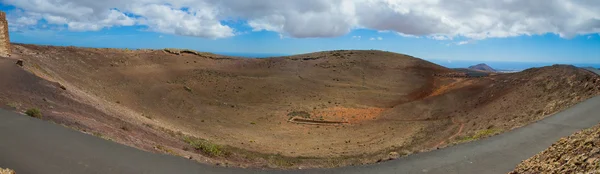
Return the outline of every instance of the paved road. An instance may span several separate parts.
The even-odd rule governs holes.
[[[183,158],[145,152],[109,141],[79,132],[54,124],[6,111],[0,110],[0,167],[7,167],[16,170],[18,174],[37,173],[52,174],[75,173],[157,173],[163,174],[198,173],[373,173],[505,173],[510,171],[520,162],[544,150],[561,137],[567,136],[582,129],[588,128],[600,123],[600,96],[588,100],[557,114],[522,128],[479,141],[463,144],[426,153],[421,153],[400,159],[377,164],[361,166],[354,166],[332,169],[297,170],[290,171],[272,170],[250,170],[235,168],[224,168],[196,163]]]

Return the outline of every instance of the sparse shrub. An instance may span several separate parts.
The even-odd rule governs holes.
[[[310,113],[309,113],[305,111],[294,111],[287,114],[287,115],[291,117],[297,116],[305,118],[309,118],[311,117]]]
[[[460,137],[458,141],[459,143],[464,142],[468,142],[481,139],[481,138],[485,138],[496,134],[501,132],[503,130],[499,129],[491,128],[490,129],[486,129],[477,131],[476,133],[471,136],[465,136],[461,138]]]
[[[143,116],[148,119],[152,120],[153,119],[152,116],[151,116],[147,114],[142,113],[142,117]]]
[[[166,48],[163,50],[168,53],[179,55],[180,55],[180,51],[176,49],[172,49]]]
[[[124,125],[123,124],[120,128],[125,131],[129,131],[130,129],[126,126]]]
[[[202,53],[194,50],[184,49],[178,49],[168,48],[164,48],[166,49],[162,49],[166,52],[171,54],[180,55],[183,53],[191,54],[195,55],[202,56]]]
[[[276,166],[285,167],[289,167],[294,165],[294,162],[290,160],[285,158],[286,157],[281,157],[281,155],[276,155],[278,156],[273,155],[271,157],[270,155],[268,159],[269,163],[270,163]]]
[[[489,129],[481,130],[476,133],[473,137],[476,139],[484,138],[495,134],[500,132],[502,130],[491,128]]]
[[[150,128],[154,128],[154,126],[150,124],[146,123],[142,123],[142,125],[143,125]]]
[[[189,92],[190,92],[191,94],[192,90],[190,87],[186,86],[184,86],[184,89]]]
[[[210,156],[219,156],[224,155],[224,153],[223,149],[220,145],[214,144],[206,140],[188,136],[183,136],[183,140],[195,149],[203,152]]]
[[[39,109],[35,108],[31,108],[29,109],[24,113],[27,115],[31,117],[38,118],[42,119],[41,118],[43,117],[41,111]]]
[[[103,135],[102,134],[98,132],[94,132],[93,134],[92,132],[92,135],[102,138],[103,138]]]
[[[18,109],[20,107],[20,103],[14,102],[13,102],[6,104],[6,105],[13,109]]]
[[[180,156],[180,154],[179,154],[174,151],[173,150],[161,145],[156,145],[155,148],[159,150],[167,153],[171,155],[178,156]]]

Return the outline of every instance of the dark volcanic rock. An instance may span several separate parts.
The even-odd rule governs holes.
[[[482,71],[491,72],[497,72],[497,71],[486,64],[481,63],[483,64],[478,64],[473,66],[467,67],[470,69]]]

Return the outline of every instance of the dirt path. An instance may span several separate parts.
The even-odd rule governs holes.
[[[447,139],[448,140],[443,140],[436,145],[435,148],[439,148],[441,145],[445,144],[446,141],[450,141],[461,133],[462,133],[462,131],[464,127],[464,123],[460,123],[460,125],[458,131]],[[458,124],[456,120],[455,122],[455,119],[451,119],[453,124]]]

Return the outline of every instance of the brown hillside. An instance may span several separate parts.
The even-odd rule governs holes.
[[[162,152],[154,148],[157,145],[162,144],[170,146],[185,146],[185,143],[163,132],[144,126],[139,126],[140,124],[130,118],[126,118],[121,115],[106,114],[100,110],[104,108],[89,104],[91,97],[82,98],[83,95],[74,89],[55,82],[50,82],[22,69],[15,64],[16,60],[0,58],[0,79],[3,81],[0,84],[0,108],[22,113],[29,109],[35,108],[41,110],[42,119],[50,121],[76,129],[86,133],[93,134],[108,139],[114,140],[130,146],[144,149],[149,151]],[[36,69],[37,65],[34,65],[29,68]]]
[[[331,167],[372,162],[408,153],[421,151],[479,138],[527,124],[599,93],[600,79],[592,73],[570,66],[555,66],[529,70],[519,73],[477,78],[464,78],[444,75],[458,72],[412,57],[383,51],[334,51],[265,59],[244,59],[190,51],[128,50],[42,46],[15,44],[13,48],[14,57],[24,60],[26,70],[46,80],[59,83],[68,90],[50,90],[47,95],[72,96],[67,99],[52,99],[56,101],[77,101],[82,114],[67,125],[77,124],[97,130],[96,124],[105,124],[109,127],[99,132],[117,129],[113,120],[106,119],[95,122],[76,121],[101,117],[116,119],[140,130],[139,134],[154,133],[153,137],[163,138],[165,142],[159,149],[169,154],[174,151],[183,156],[195,156],[205,162],[258,167]],[[225,153],[216,155],[203,147],[196,151],[190,146],[178,144],[183,134],[204,139],[211,143],[223,145],[221,149]],[[120,130],[128,135],[127,139],[110,138],[148,150],[153,149],[139,144],[140,136]],[[39,96],[30,91],[21,97],[31,98],[30,106],[43,103]],[[2,94],[1,101],[6,103],[18,99],[8,94]],[[289,122],[289,118],[301,118],[317,124]],[[42,107],[45,113],[68,107]],[[21,88],[7,86],[9,93],[21,93]],[[157,130],[171,130],[176,133],[171,138]],[[161,138],[153,144],[160,144]]]

